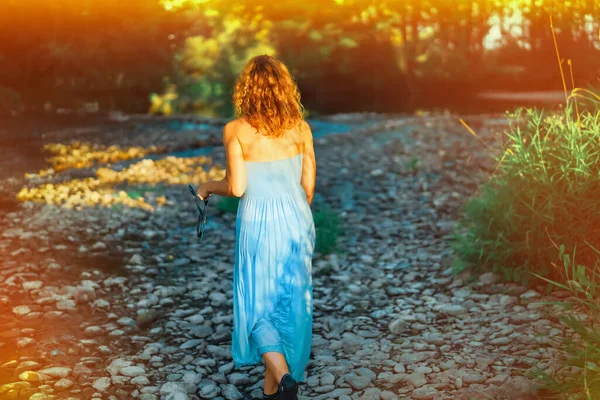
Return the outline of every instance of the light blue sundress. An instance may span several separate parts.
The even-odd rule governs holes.
[[[234,313],[232,339],[232,356],[236,367],[258,364],[264,352],[273,351],[282,353],[285,357],[292,376],[297,382],[305,382],[305,370],[309,360],[312,341],[313,290],[312,285],[312,259],[315,242],[315,229],[312,213],[301,184],[302,154],[293,157],[275,161],[257,162],[246,161],[247,188],[239,203],[236,222],[236,253],[233,278],[233,301]]]

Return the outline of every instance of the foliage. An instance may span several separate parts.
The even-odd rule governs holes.
[[[221,197],[217,203],[216,206],[217,210],[224,213],[230,213],[234,214],[237,213],[240,198],[236,197]]]
[[[488,267],[510,279],[527,283],[532,272],[541,276],[565,282],[564,270],[555,267],[559,254],[554,243],[563,243],[567,249],[579,248],[578,259],[582,264],[594,265],[596,253],[582,245],[587,241],[591,243],[600,243],[600,210],[597,206],[597,197],[600,185],[600,112],[593,110],[580,112],[580,119],[572,116],[572,107],[561,115],[548,115],[544,112],[531,109],[518,111],[511,116],[514,121],[506,135],[507,147],[497,174],[484,188],[481,193],[467,204],[463,226],[467,232],[456,237],[455,247],[461,259],[455,266],[459,269],[468,263],[473,263],[480,268]]]
[[[315,247],[315,251],[323,255],[334,253],[338,250],[338,236],[340,235],[339,214],[334,210],[326,202],[318,206],[317,210],[313,213],[313,217],[315,225],[316,236]]]
[[[176,86],[171,84],[166,87],[165,93],[161,95],[154,93],[150,95],[150,106],[149,113],[155,114],[156,113],[164,115],[171,115],[174,108],[173,103],[177,100],[178,96]]]
[[[260,12],[261,7],[257,7],[257,13],[250,15],[242,4],[232,8],[228,8],[228,12],[221,14],[224,10],[215,9],[216,2],[212,2],[209,7],[197,10],[192,15],[203,14],[187,33],[182,46],[175,55],[175,63],[174,80],[179,98],[172,103],[178,112],[194,112],[206,115],[231,115],[233,111],[230,99],[237,74],[252,57],[262,54],[277,54],[269,40],[269,32],[272,22],[265,19],[264,14]]]
[[[567,254],[563,244],[558,248],[560,261],[567,283],[546,280],[555,287],[570,292],[572,296],[566,301],[561,303],[563,311],[560,316],[560,321],[576,335],[564,337],[561,341],[561,359],[558,368],[546,372],[539,367],[531,373],[544,385],[545,389],[564,398],[575,400],[593,400],[600,390],[600,291],[598,267],[600,267],[600,251],[587,243],[585,247],[596,253],[596,259],[594,263],[586,266],[580,265],[576,260],[577,249],[575,247],[571,255]]]
[[[299,2],[294,0],[232,2],[228,0],[185,0],[77,1],[8,0],[0,5],[0,35],[2,39],[0,84],[21,94],[24,105],[41,107],[49,101],[53,109],[98,101],[102,109],[116,107],[130,111],[151,110],[158,113],[195,112],[210,115],[231,116],[231,91],[236,74],[251,56],[266,53],[276,55],[288,64],[301,87],[306,107],[322,113],[359,110],[396,111],[406,104],[407,93],[436,97],[442,92],[468,91],[492,86],[522,88],[526,85],[547,89],[554,86],[554,73],[545,67],[553,56],[548,18],[551,13],[555,19],[558,41],[578,68],[573,72],[578,82],[583,83],[597,67],[600,53],[599,28],[600,3],[592,1],[568,2],[502,0],[498,1],[470,0],[315,0]],[[490,32],[498,34],[497,50],[486,48]]]
[[[117,0],[85,1],[58,0],[49,2],[42,0],[16,1],[3,1],[0,10],[0,36],[2,43],[0,50],[0,86],[10,86],[21,94],[26,105],[40,107],[48,101],[58,106],[67,107],[86,101],[98,101],[106,108],[114,106],[133,110],[138,102],[147,103],[147,96],[153,88],[161,87],[162,78],[170,72],[172,58],[171,47],[178,41],[170,39],[168,32],[176,26],[180,29],[185,27],[178,14],[167,13],[157,1],[141,0],[121,1]]]

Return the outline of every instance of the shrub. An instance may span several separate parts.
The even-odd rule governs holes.
[[[339,250],[338,245],[338,237],[340,233],[339,218],[338,213],[331,208],[327,203],[324,203],[319,205],[317,210],[313,214],[316,234],[315,251],[323,255],[331,254]]]
[[[510,116],[514,120],[506,134],[506,148],[496,175],[484,187],[482,193],[466,204],[466,215],[461,226],[467,231],[455,237],[455,247],[460,259],[455,265],[456,269],[462,269],[469,263],[503,273],[506,278],[527,283],[533,272],[540,276],[565,281],[564,270],[554,267],[557,263],[559,254],[555,243],[562,243],[568,249],[581,248],[577,258],[585,265],[594,265],[596,254],[584,242],[600,243],[600,208],[596,206],[600,185],[600,111],[582,111],[580,120],[571,117],[571,107],[563,114],[548,115],[543,111],[532,109],[520,109]]]
[[[217,203],[216,206],[217,210],[218,210],[224,213],[233,213],[233,214],[237,213],[240,198],[236,197],[221,197]]]

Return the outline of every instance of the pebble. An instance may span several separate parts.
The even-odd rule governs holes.
[[[71,374],[72,370],[71,368],[63,367],[52,367],[48,368],[45,368],[38,371],[40,373],[45,374],[51,377],[56,378],[65,378]]]
[[[416,389],[412,392],[411,397],[412,399],[417,400],[428,400],[435,399],[439,394],[438,390],[433,387],[428,386],[424,386]]]
[[[31,310],[28,306],[20,305],[22,306],[17,306],[13,308],[13,313],[19,316],[22,316],[30,313],[31,311]]]
[[[143,367],[137,366],[127,366],[119,369],[119,372],[123,375],[129,377],[136,377],[140,375],[145,374],[145,370]]]
[[[42,373],[33,371],[25,371],[19,374],[19,379],[23,381],[33,383],[37,383],[44,382],[51,379],[51,377]]]
[[[71,388],[74,384],[72,380],[65,378],[61,378],[63,379],[59,379],[54,385],[54,387],[58,390],[67,390]]]
[[[480,274],[473,283],[468,276],[454,275],[446,264],[452,253],[447,239],[463,201],[481,181],[459,158],[442,158],[439,148],[450,154],[471,154],[470,166],[478,167],[485,153],[474,150],[459,124],[429,117],[418,122],[391,117],[370,131],[327,137],[327,145],[316,144],[324,164],[316,198],[344,206],[339,220],[355,228],[340,235],[341,253],[315,257],[313,347],[310,372],[301,393],[313,399],[453,399],[457,392],[477,388],[489,393],[521,393],[525,399],[533,393],[528,382],[509,378],[516,362],[540,363],[555,357],[533,336],[537,333],[563,334],[565,328],[542,318],[536,302],[542,299],[541,292],[503,283],[495,273]],[[164,172],[157,161],[147,159],[121,171],[102,164],[95,178],[105,183],[113,179],[144,177],[154,189],[163,191],[168,207],[138,208],[132,203],[115,211],[102,204],[101,193],[88,189],[75,193],[96,195],[93,205],[74,212],[66,208],[42,206],[12,213],[0,233],[0,247],[8,250],[0,278],[0,306],[14,313],[15,325],[0,331],[0,348],[26,348],[32,354],[1,367],[35,381],[20,383],[37,387],[38,396],[55,396],[55,392],[76,398],[203,399],[240,399],[251,393],[260,395],[264,365],[236,368],[231,357],[233,247],[235,243],[235,215],[222,212],[209,217],[211,235],[200,243],[190,239],[194,227],[179,222],[194,219],[195,206],[178,207],[189,200],[179,180],[161,186],[155,178],[203,170],[192,180],[199,183],[209,174],[221,180],[222,167],[183,166],[190,159],[171,159],[170,172]],[[89,265],[63,264],[50,257],[53,251],[78,253],[78,259],[93,253]],[[61,326],[56,343],[47,341],[38,329],[28,329],[32,321]],[[363,195],[361,172],[369,164],[370,182],[378,191]],[[36,237],[47,250],[12,247],[12,239],[25,243]],[[41,374],[39,368],[58,365],[75,366],[66,374]],[[338,117],[338,123],[364,122],[370,116]],[[151,190],[141,193],[146,206],[158,195]],[[47,244],[57,231],[65,240],[59,245]],[[31,261],[10,260],[11,254],[26,254]],[[415,168],[404,171],[412,155],[418,158]],[[215,151],[213,165],[224,161],[222,152]],[[128,141],[131,135],[114,134],[116,142]],[[189,133],[193,144],[205,130]],[[56,282],[47,278],[48,273],[60,276]],[[51,190],[58,191],[64,186],[56,182]],[[176,143],[188,133],[177,133]],[[175,226],[168,233],[160,226]],[[111,269],[101,267],[109,261]]]
[[[211,399],[217,397],[221,392],[221,388],[220,390],[219,386],[212,384],[214,385],[207,385],[202,387],[200,391],[200,397],[206,399]]]
[[[234,385],[230,384],[226,384],[222,386],[222,394],[225,399],[230,400],[236,400],[243,399],[244,397],[240,392]]]
[[[106,392],[111,385],[111,379],[106,377],[102,377],[95,380],[92,385],[93,388],[100,392]]]

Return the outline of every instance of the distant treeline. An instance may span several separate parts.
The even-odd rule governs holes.
[[[276,55],[288,64],[300,84],[305,105],[310,110],[323,113],[359,110],[399,111],[417,98],[455,99],[483,90],[527,90],[562,89],[550,23],[551,14],[569,86],[571,82],[568,60],[572,60],[573,78],[577,86],[590,86],[600,77],[600,2],[593,0],[562,1],[556,0],[481,0],[293,0],[233,2],[229,0],[105,0],[101,1],[45,0],[5,0],[0,5],[0,113],[68,107],[75,108],[89,102],[97,102],[102,110],[146,111],[149,107],[158,112],[190,111],[228,116],[231,112],[230,95],[235,76],[250,57],[263,53]]]

